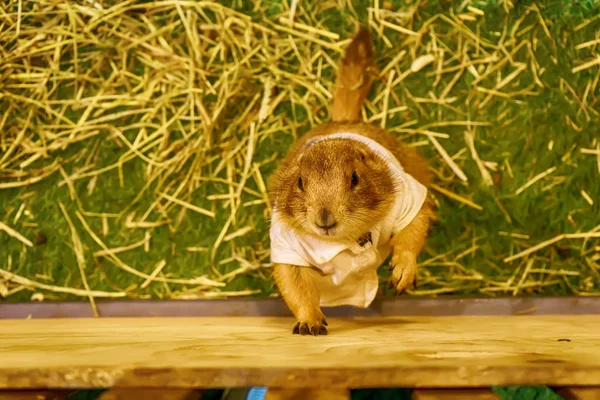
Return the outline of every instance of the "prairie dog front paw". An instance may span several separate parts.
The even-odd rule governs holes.
[[[393,274],[392,272],[391,282],[399,295],[402,292],[411,285],[416,285],[418,267],[415,256],[409,252],[405,251],[394,251],[391,264],[393,268]]]
[[[326,327],[328,324],[320,307],[314,308],[305,306],[300,309],[297,316],[298,321],[293,329],[293,334],[318,336],[321,335],[327,335],[328,331]]]

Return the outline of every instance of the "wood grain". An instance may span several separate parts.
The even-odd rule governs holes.
[[[600,387],[581,388],[569,387],[557,389],[556,393],[565,400],[596,400],[600,399]]]
[[[265,396],[265,400],[351,400],[350,391],[346,389],[293,389],[269,388]]]
[[[416,389],[412,391],[412,400],[486,400],[498,400],[502,399],[490,389]]]
[[[0,320],[0,388],[61,388],[98,387],[211,388],[259,386],[293,388],[358,388],[391,387],[455,388],[515,385],[591,386],[600,382],[600,316],[530,316],[482,317],[407,317],[330,320],[330,335],[316,338],[291,335],[292,318],[133,318]]]

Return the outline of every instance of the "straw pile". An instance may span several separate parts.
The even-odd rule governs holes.
[[[600,288],[600,154],[599,113],[600,19],[594,2],[540,4],[511,1],[416,2],[284,1],[93,1],[17,0],[0,4],[0,297],[15,299],[89,298],[120,297],[197,298],[272,294],[268,246],[269,205],[264,182],[294,139],[328,118],[338,60],[358,21],[369,25],[377,42],[380,77],[363,112],[366,120],[385,127],[429,156],[437,181],[432,189],[441,217],[422,256],[419,285],[412,295],[469,294],[598,293]]]

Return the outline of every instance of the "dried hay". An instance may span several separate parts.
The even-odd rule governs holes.
[[[276,3],[255,1],[240,12],[241,2],[177,1],[70,2],[21,0],[0,5],[0,108],[0,208],[0,240],[0,296],[7,297],[28,289],[90,298],[109,297],[211,298],[225,296],[244,296],[273,291],[269,280],[267,175],[292,140],[317,124],[327,121],[337,63],[358,16],[350,2],[329,0],[312,4],[296,1]],[[599,39],[589,36],[598,26],[598,20],[580,20],[570,37],[556,37],[538,5],[525,6],[516,18],[510,0],[495,6],[468,0],[443,12],[422,10],[417,4],[398,6],[393,2],[372,2],[365,17],[378,43],[381,76],[363,112],[366,120],[394,131],[400,138],[421,148],[431,159],[437,183],[432,187],[446,233],[432,238],[423,257],[418,288],[411,294],[427,296],[448,293],[520,294],[547,290],[587,294],[598,293],[600,260],[598,227],[591,229],[589,218],[573,219],[584,205],[598,216],[598,189],[585,184],[577,188],[579,204],[549,231],[525,223],[523,212],[545,212],[544,196],[555,197],[572,174],[582,176],[592,164],[600,172],[600,141],[582,141],[580,151],[570,147],[552,163],[542,162],[531,171],[525,162],[515,168],[515,156],[496,153],[493,140],[506,141],[505,134],[526,120],[518,111],[556,83],[550,70],[558,66],[559,46],[576,48],[580,56],[560,79],[561,92],[578,113],[565,116],[567,125],[579,133],[598,120]],[[52,256],[72,245],[80,280],[72,282],[71,266],[36,269],[34,237],[47,217],[59,221]],[[531,145],[530,137],[513,136],[515,153]],[[46,199],[54,208],[42,207],[35,200],[50,191],[58,197]],[[496,31],[487,14],[507,22]],[[567,239],[577,252],[553,246]],[[545,151],[556,153],[555,142],[565,141],[556,136]],[[51,285],[39,282],[38,275],[61,284]],[[485,225],[485,215],[497,222]]]

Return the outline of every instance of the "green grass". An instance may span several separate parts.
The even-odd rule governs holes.
[[[433,65],[409,76],[393,89],[401,103],[390,97],[390,108],[405,105],[408,110],[388,116],[387,128],[407,127],[398,137],[417,146],[430,159],[437,176],[437,184],[482,206],[481,212],[433,191],[440,216],[420,260],[425,263],[416,295],[441,294],[481,295],[598,293],[598,240],[564,240],[519,260],[504,264],[504,258],[563,233],[589,232],[600,223],[600,184],[596,156],[579,151],[593,148],[599,139],[598,89],[587,92],[587,118],[568,87],[581,98],[598,74],[598,65],[573,74],[570,69],[597,56],[597,46],[576,50],[575,45],[594,39],[600,20],[595,20],[577,31],[573,29],[600,11],[593,1],[513,2],[515,6],[508,14],[500,1],[474,1],[470,4],[486,13],[475,21],[465,21],[465,26],[495,45],[501,37],[531,26],[516,42],[532,42],[531,54],[525,46],[514,55],[514,63],[525,62],[528,68],[500,91],[510,93],[528,88],[535,94],[506,97],[492,96],[483,108],[477,108],[488,96],[476,87],[493,88],[499,78],[496,73],[474,85],[474,77],[465,71],[447,96],[457,98],[449,107],[410,100],[440,95],[456,72],[445,73],[436,87]],[[211,268],[210,252],[189,252],[187,247],[212,247],[232,211],[224,200],[207,200],[207,195],[228,194],[229,186],[222,183],[184,184],[186,175],[196,177],[213,175],[223,156],[249,135],[249,124],[256,121],[261,98],[243,121],[239,119],[257,93],[262,94],[265,79],[273,78],[278,91],[290,91],[297,101],[308,90],[287,77],[268,70],[273,63],[283,71],[308,79],[293,50],[269,64],[258,56],[249,58],[248,64],[232,73],[232,94],[212,128],[212,147],[197,146],[175,172],[160,171],[143,192],[149,180],[148,163],[138,156],[122,165],[124,182],[121,186],[118,169],[73,181],[82,209],[72,198],[58,170],[37,184],[11,189],[0,189],[0,219],[32,241],[48,238],[30,248],[0,231],[0,266],[20,276],[58,286],[83,288],[69,228],[58,204],[63,202],[82,240],[88,285],[94,290],[125,291],[132,297],[204,297],[208,292],[249,290],[260,297],[275,294],[268,263],[268,215],[263,204],[241,207],[227,234],[249,225],[254,230],[219,246],[214,265],[223,275],[239,268],[244,258],[253,268],[225,282],[223,289],[154,282],[145,289],[138,288],[144,280],[119,270],[107,257],[94,257],[92,253],[101,249],[75,215],[76,211],[121,214],[119,218],[107,218],[108,232],[104,236],[102,218],[86,215],[85,220],[110,249],[142,241],[146,232],[152,235],[148,252],[141,247],[117,254],[124,263],[149,275],[159,260],[167,261],[162,276],[187,280],[202,275],[218,280]],[[172,68],[174,77],[186,76],[187,71],[157,56],[160,68],[143,58],[148,50],[136,44],[124,50],[123,33],[139,39],[151,33],[142,22],[127,30],[119,26],[118,19],[107,19],[87,32],[84,27],[94,19],[81,14],[82,25],[66,26],[89,42],[92,33],[100,43],[79,45],[77,55],[80,78],[48,80],[42,94],[19,84],[40,83],[32,78],[5,80],[0,107],[8,115],[0,143],[0,158],[25,124],[29,111],[34,115],[15,154],[27,154],[0,169],[0,183],[14,182],[19,163],[61,130],[56,119],[30,103],[4,96],[10,93],[41,100],[72,99],[82,87],[83,98],[99,95],[103,80],[115,78],[114,95],[123,94],[140,82],[130,79],[127,85],[114,76],[115,68],[150,80]],[[265,181],[294,139],[328,117],[327,98],[309,95],[303,105],[287,96],[258,128],[258,140],[253,157]],[[105,125],[92,137],[57,148],[23,169],[30,178],[59,158],[66,175],[74,176],[84,168],[95,170],[116,163],[128,148]],[[461,183],[425,136],[413,130],[438,121],[470,120],[490,123],[474,131],[476,151],[481,159],[498,165],[497,171],[489,170],[497,184],[486,187],[464,139],[465,126],[447,126],[430,129],[450,136],[439,141],[470,180]],[[353,10],[332,7],[338,2],[303,2],[295,20],[350,38],[356,21],[367,22],[369,1],[356,1]],[[161,112],[146,120],[148,136],[177,114],[177,109],[185,104],[186,96],[173,97],[163,108],[164,95],[186,87],[186,82],[168,82],[163,90],[133,92],[133,104],[114,104],[87,120],[153,106]],[[252,2],[228,1],[224,11],[189,9],[199,17],[221,23],[219,13],[234,9],[251,16],[254,22],[268,27],[290,13],[287,2],[263,0],[258,10]],[[28,16],[21,21],[22,41],[4,42],[4,54],[15,58],[0,68],[1,73],[25,73],[27,63],[49,70],[53,50],[19,58],[17,51],[27,38],[29,28],[45,24],[38,16]],[[157,228],[133,229],[126,227],[127,215],[137,219],[159,198],[159,192],[172,194],[177,185],[184,185],[182,200],[216,212],[215,219],[190,211],[182,215],[180,206],[171,204],[149,213],[148,221],[171,220]],[[384,68],[403,48],[409,52],[397,66],[399,72],[410,68],[413,49],[418,56],[428,49],[405,42],[407,36],[386,28],[383,32],[394,46],[390,47],[375,33],[379,68]],[[240,56],[233,43],[207,68],[207,56],[215,45],[207,39],[209,31],[198,30],[206,53],[196,67],[206,70],[206,79],[214,85]],[[198,139],[203,142],[209,133],[203,123],[180,119],[169,127],[167,145],[182,139],[182,145],[164,160],[172,159]],[[127,23],[143,15],[158,28],[179,19],[175,6],[155,7],[149,3],[147,8],[130,9],[121,15]],[[415,12],[410,28],[417,31],[429,18],[439,13],[449,16],[460,13],[460,2],[430,1]],[[173,52],[184,59],[194,59],[194,45],[187,40],[185,27],[181,23],[164,34]],[[116,126],[131,143],[138,137],[145,112],[112,119],[105,124]],[[439,41],[452,50],[467,39],[443,19],[432,22]],[[302,53],[314,55],[319,49],[337,63],[340,54],[296,37],[292,38]],[[65,108],[51,104],[52,109],[75,123],[85,114],[86,105],[71,104]],[[211,115],[223,96],[204,90],[199,97]],[[64,45],[60,70],[74,72],[74,48]],[[246,146],[231,161],[233,181],[240,181]],[[10,301],[28,300],[32,293],[9,281]],[[556,166],[556,171],[516,196],[515,191],[536,175]],[[320,83],[331,91],[336,72],[324,61]],[[263,37],[271,47],[289,37],[282,31],[279,38],[269,33]],[[543,86],[533,86],[532,54],[540,67],[536,69]],[[394,1],[392,8],[410,12],[415,4]],[[386,76],[369,95],[372,102],[384,88]],[[42,291],[46,299],[74,298],[69,295]],[[244,29],[232,24],[230,34],[242,41]],[[255,174],[245,182],[249,189],[260,191]],[[528,235],[528,240],[500,235],[500,231]],[[500,70],[503,78],[516,69],[509,62]],[[59,28],[46,30],[48,44],[58,35]],[[367,106],[369,116],[381,110],[381,102]],[[257,200],[255,195],[243,193],[241,203]],[[581,194],[583,189],[595,202],[591,206]],[[263,41],[256,28],[252,44]],[[58,8],[47,13],[65,19]],[[476,58],[474,46],[468,49],[469,57]],[[544,21],[552,37],[548,37],[539,18]],[[423,44],[431,46],[430,36],[423,37]],[[226,179],[227,167],[216,175]],[[196,78],[196,87],[203,89],[202,79]],[[21,206],[26,211],[14,222]],[[25,12],[34,6],[24,1]],[[526,263],[537,271],[528,274]],[[154,149],[143,154],[155,158]],[[462,257],[456,257],[467,249],[473,250]],[[515,47],[504,40],[509,52]],[[382,280],[390,273],[382,269]],[[5,12],[17,12],[5,5]],[[148,42],[161,47],[154,38]]]

